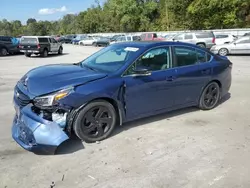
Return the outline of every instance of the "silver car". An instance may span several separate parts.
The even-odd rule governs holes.
[[[214,44],[215,46],[215,36],[213,32],[184,32],[186,33],[182,33],[175,36],[172,40],[175,41],[185,42],[194,44],[203,48],[207,48],[210,49]]]
[[[217,45],[216,45],[211,48],[211,52],[215,53],[213,54],[218,54],[222,56],[225,56],[229,54],[250,54],[250,36],[246,37],[242,37],[232,42],[227,44]]]

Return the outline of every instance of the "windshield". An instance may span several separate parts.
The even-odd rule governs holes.
[[[91,69],[98,71],[109,73],[115,72],[125,65],[125,64],[131,56],[139,50],[139,48],[126,47],[122,46],[118,46],[114,45],[115,46],[110,46],[106,48],[104,48],[91,56],[81,62],[81,66],[84,66]]]

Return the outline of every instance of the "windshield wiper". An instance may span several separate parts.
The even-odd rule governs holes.
[[[86,65],[87,64],[82,63],[81,66],[83,66],[91,70],[96,71],[98,71],[94,68]]]

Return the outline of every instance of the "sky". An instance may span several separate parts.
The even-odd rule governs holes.
[[[85,10],[90,7],[91,7],[92,4],[95,4],[95,0],[37,0],[0,0],[0,20],[4,19],[4,18],[10,21],[15,20],[19,20],[23,23],[25,24],[28,18],[34,18],[37,20],[57,20],[61,18],[66,14],[71,13],[78,13]],[[99,0],[102,5],[105,0]]]

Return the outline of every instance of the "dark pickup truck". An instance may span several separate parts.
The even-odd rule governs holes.
[[[7,36],[0,36],[0,56],[6,56],[8,54],[13,54],[21,52],[19,51],[18,40],[13,37]]]
[[[61,43],[57,42],[54,38],[50,37],[40,36],[23,36],[20,40],[20,46],[19,44],[20,52],[24,53],[26,57],[30,57],[32,54],[39,55],[44,56],[42,57],[47,57],[49,53],[55,53],[62,54],[63,52],[63,48]]]

